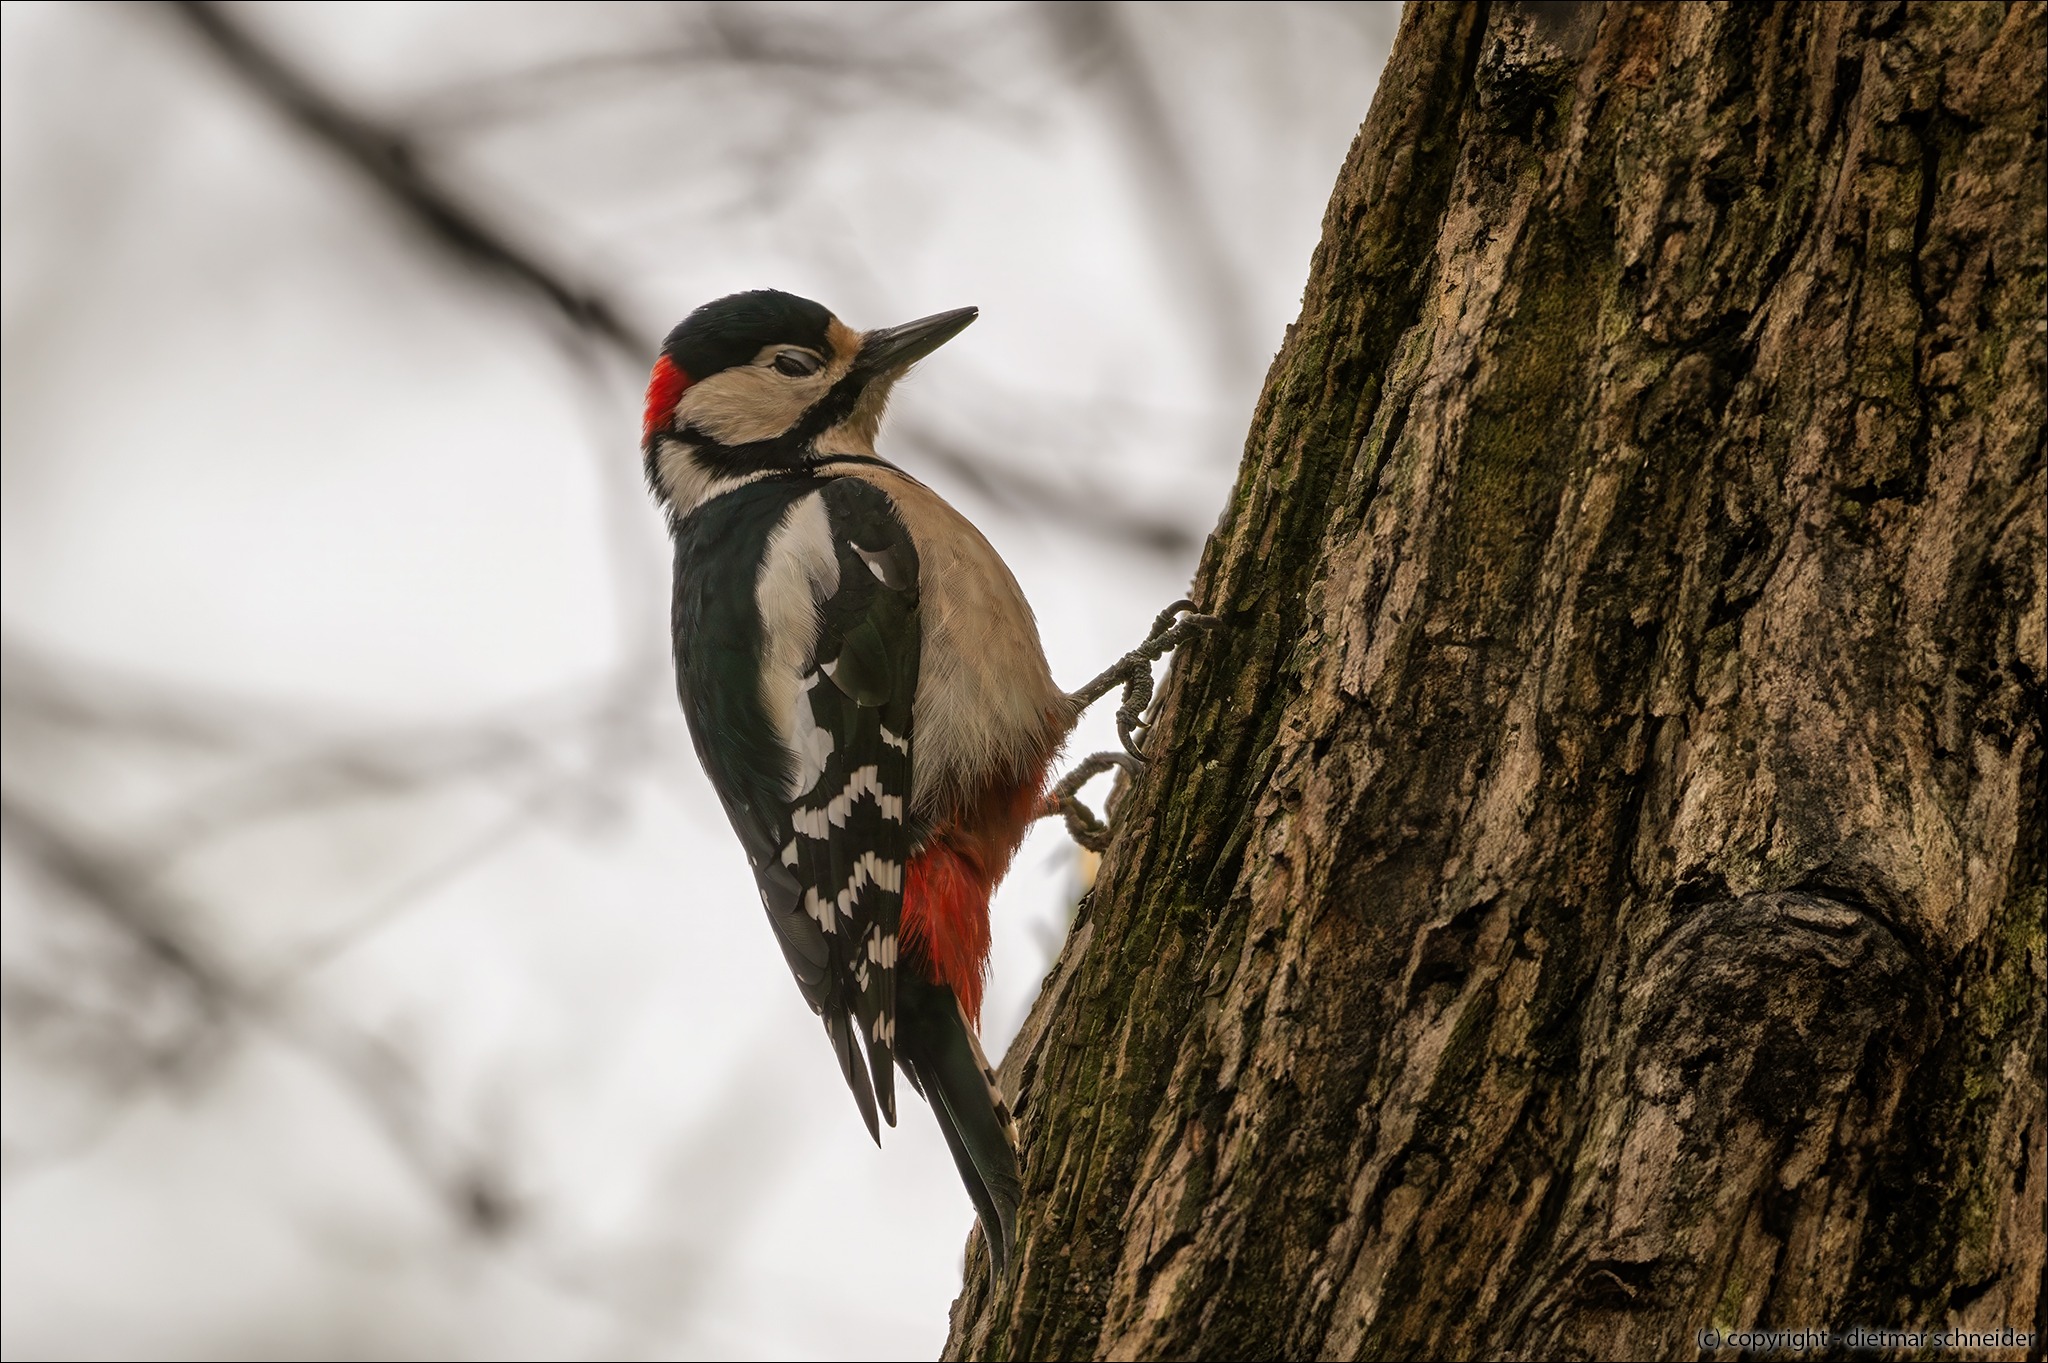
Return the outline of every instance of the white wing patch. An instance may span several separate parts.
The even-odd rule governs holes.
[[[835,750],[835,741],[831,731],[817,726],[809,698],[811,691],[826,679],[814,670],[802,684],[791,706],[790,722],[787,728],[788,745],[796,761],[787,792],[791,799],[798,798],[815,787],[825,774],[827,762]]]
[[[754,591],[762,629],[761,697],[765,710],[778,727],[782,741],[796,759],[789,794],[792,799],[809,789],[821,773],[823,756],[830,753],[831,734],[817,730],[812,721],[805,682],[820,627],[819,603],[838,590],[839,571],[828,511],[821,495],[814,493],[794,501],[769,537]],[[811,774],[803,785],[794,785],[808,769]]]
[[[761,694],[786,759],[778,776],[788,840],[779,852],[794,881],[806,932],[827,944],[820,1006],[843,1070],[873,1132],[879,1117],[893,1123],[897,935],[908,868],[915,696],[911,689],[919,644],[918,558],[885,498],[865,483],[835,477],[813,494],[797,493],[770,536],[756,592],[763,632]],[[867,1045],[864,1061],[853,1049],[849,1032]],[[845,675],[852,690],[829,679]]]

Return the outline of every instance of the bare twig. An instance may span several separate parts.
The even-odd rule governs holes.
[[[277,110],[363,173],[383,194],[457,257],[545,300],[576,328],[599,338],[638,363],[655,349],[653,338],[628,325],[618,307],[596,287],[545,263],[457,196],[422,166],[419,148],[403,132],[380,126],[334,99],[216,4],[203,0],[178,0],[175,7],[223,60]]]
[[[1152,237],[1162,248],[1176,295],[1194,300],[1217,373],[1235,374],[1258,362],[1252,350],[1256,314],[1225,243],[1221,226],[1201,189],[1186,150],[1176,132],[1163,95],[1130,29],[1130,15],[1122,5],[1086,5],[1047,0],[1036,7],[1056,43],[1087,73],[1100,77],[1112,129],[1125,148],[1125,161],[1152,224]]]
[[[1037,476],[1012,469],[996,470],[987,459],[975,455],[920,423],[902,420],[893,430],[901,442],[918,453],[924,463],[943,469],[966,486],[1000,505],[1058,520],[1066,525],[1101,530],[1119,541],[1172,557],[1181,557],[1198,545],[1199,537],[1186,525],[1123,505],[1119,498],[1098,488],[1087,488],[1080,494]]]
[[[457,258],[548,306],[576,331],[603,344],[616,358],[636,370],[655,352],[657,340],[626,321],[627,310],[603,287],[548,263],[429,171],[416,140],[344,105],[211,0],[180,0],[175,7],[220,58],[283,115],[358,170],[389,201]],[[920,442],[941,463],[995,501],[1026,514],[1107,532],[1152,551],[1181,556],[1197,541],[1192,530],[1119,505],[1114,498],[1077,494],[928,438]],[[720,41],[730,50],[752,53],[728,20]]]
[[[360,800],[387,800],[461,782],[498,782],[558,804],[588,790],[595,777],[592,762],[572,760],[573,751],[601,749],[632,764],[654,750],[644,728],[658,690],[637,676],[630,687],[609,686],[590,699],[574,698],[483,721],[351,734],[330,721],[282,712],[253,717],[246,702],[151,681],[110,676],[9,638],[0,645],[5,681],[4,712],[12,733],[33,737],[48,734],[121,745],[170,743],[240,759],[243,766],[206,788],[186,792],[161,816],[124,835],[124,860],[150,870],[254,821]],[[623,723],[630,734],[610,736]]]
[[[260,1026],[320,1067],[352,1093],[440,1201],[465,1225],[483,1235],[505,1230],[511,1204],[488,1160],[461,1148],[431,1123],[412,1068],[384,1043],[308,1013],[303,1007],[285,1011],[269,993],[251,988],[180,926],[195,915],[151,880],[14,797],[0,794],[0,820],[10,851],[69,898],[92,911],[134,946],[189,999],[199,1022],[157,1062],[160,1069],[178,1069],[190,1053],[232,1019]]]

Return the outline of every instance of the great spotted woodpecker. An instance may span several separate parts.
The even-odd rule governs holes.
[[[701,306],[668,335],[647,389],[642,437],[648,480],[667,513],[676,552],[672,625],[679,694],[699,756],[745,849],[770,923],[804,999],[819,1014],[870,1135],[895,1122],[894,1067],[931,1103],[1002,1273],[1020,1199],[1015,1125],[976,1035],[990,940],[988,902],[1032,820],[1047,812],[1046,773],[1081,708],[1121,680],[1128,684],[1119,726],[1127,745],[1156,658],[1187,632],[1166,614],[1148,643],[1072,696],[1053,683],[1030,608],[1007,566],[974,526],[927,487],[874,452],[889,390],[908,368],[973,322],[977,310],[961,308],[888,329],[855,332],[814,301],[764,289]],[[1072,778],[1055,792],[1055,803],[1074,811]]]

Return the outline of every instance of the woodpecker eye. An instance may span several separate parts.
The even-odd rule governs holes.
[[[772,365],[781,374],[793,377],[804,377],[815,373],[821,366],[822,362],[817,356],[807,351],[787,350],[777,354]]]

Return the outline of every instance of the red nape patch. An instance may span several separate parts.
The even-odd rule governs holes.
[[[941,839],[911,860],[907,869],[900,933],[906,954],[919,965],[927,978],[951,987],[971,1023],[978,1029],[990,940],[988,909],[990,886],[973,860]]]
[[[666,425],[673,413],[674,407],[690,384],[691,379],[664,354],[654,364],[647,390],[643,420],[643,441],[651,438],[656,430]]]

